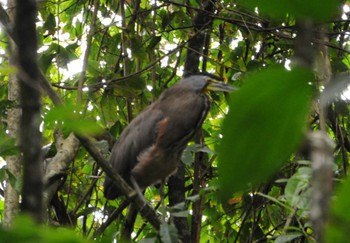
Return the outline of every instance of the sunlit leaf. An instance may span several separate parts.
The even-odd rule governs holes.
[[[49,124],[53,124],[57,123],[57,125],[77,133],[81,135],[93,135],[98,134],[102,132],[102,128],[97,125],[95,121],[90,120],[82,118],[77,109],[70,105],[65,106],[59,106],[55,107],[48,112],[45,117],[44,121]]]
[[[149,7],[149,1],[145,0],[141,0],[140,3],[140,7],[143,9],[147,9],[145,8]]]
[[[89,120],[83,120],[79,119],[81,120],[71,120],[67,121],[64,123],[66,127],[67,128],[71,129],[74,132],[80,135],[94,135],[99,134],[103,132],[103,129],[99,126],[97,125],[95,121]]]
[[[298,145],[303,135],[305,129],[306,119],[310,106],[311,94],[311,88],[308,83],[312,78],[310,73],[301,69],[296,69],[292,71],[287,71],[282,68],[272,68],[249,76],[241,89],[232,95],[230,105],[229,113],[226,118],[223,125],[223,139],[218,149],[219,153],[219,178],[221,186],[221,193],[225,198],[229,198],[234,192],[247,189],[249,185],[254,185],[265,180],[275,172],[289,157]]]
[[[3,75],[9,75],[15,73],[17,69],[13,66],[8,66],[2,65],[0,68],[0,73]]]

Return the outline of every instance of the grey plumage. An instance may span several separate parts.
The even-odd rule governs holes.
[[[232,87],[219,82],[215,82],[207,76],[194,75],[183,79],[172,87],[162,93],[158,100],[153,103],[135,118],[131,122],[124,130],[112,150],[110,160],[112,166],[129,184],[131,175],[135,179],[140,189],[145,189],[146,187],[165,179],[175,172],[182,153],[187,144],[193,137],[195,133],[202,124],[210,108],[210,101],[206,93],[206,89],[212,89],[222,91],[230,91]],[[113,199],[121,195],[121,193],[113,183],[109,177],[106,177],[104,184],[106,198]]]

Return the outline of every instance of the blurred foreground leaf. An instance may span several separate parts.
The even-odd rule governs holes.
[[[78,237],[74,232],[67,229],[61,228],[51,228],[44,226],[40,226],[36,224],[28,217],[23,215],[16,218],[12,228],[8,230],[0,227],[0,236],[1,242],[36,243],[40,242],[43,243],[67,243],[65,242],[74,243],[78,243],[89,242],[89,240]]]
[[[292,1],[288,0],[271,0],[267,1],[259,0],[245,0],[240,2],[240,4],[247,7],[253,11],[257,7],[259,12],[265,15],[270,16],[274,18],[285,18],[291,15],[296,18],[300,18],[303,19],[308,18],[317,21],[326,21],[330,19],[337,12],[339,5],[339,0],[326,0],[328,1],[310,0],[306,1],[302,0],[296,0]]]
[[[330,216],[330,221],[326,230],[326,242],[349,242],[350,218],[350,214],[348,213],[349,209],[350,201],[350,178],[347,178],[345,182],[341,185],[339,187],[336,193],[335,199],[331,205]]]
[[[230,109],[223,125],[223,139],[218,149],[219,155],[219,178],[222,196],[226,199],[236,192],[247,189],[249,185],[254,185],[267,179],[288,159],[291,154],[297,147],[304,133],[307,115],[309,110],[311,98],[311,87],[308,83],[312,78],[312,74],[302,69],[295,69],[292,71],[288,71],[282,68],[272,68],[253,75],[249,76],[242,88],[231,96]]]
[[[160,225],[160,232],[159,230],[160,237],[163,243],[164,242],[168,242],[170,243],[175,242],[173,243],[178,242],[177,235],[177,231],[176,227],[172,224],[168,224],[164,223]]]

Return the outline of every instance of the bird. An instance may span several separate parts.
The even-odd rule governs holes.
[[[233,86],[219,81],[212,76],[204,75],[192,75],[183,78],[170,88],[164,91],[155,102],[150,105],[130,122],[128,126],[122,131],[119,138],[112,149],[109,161],[114,171],[118,173],[139,192],[145,189],[149,186],[162,182],[175,173],[183,151],[189,142],[201,126],[207,115],[211,105],[211,101],[208,95],[209,91],[216,91],[229,92],[235,89]],[[107,175],[104,182],[104,196],[110,200],[120,197],[123,194]]]

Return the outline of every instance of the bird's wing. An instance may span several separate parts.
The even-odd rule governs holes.
[[[179,151],[181,152],[186,146],[189,140],[191,139],[202,124],[206,116],[210,106],[210,100],[206,96],[202,95],[193,95],[193,93],[183,93],[177,97],[172,97],[171,96],[172,100],[162,102],[162,109],[165,116],[169,117],[170,122],[167,125],[166,129],[163,133],[167,134],[166,138],[161,141],[162,146],[171,150]]]
[[[157,136],[157,125],[164,117],[163,112],[157,108],[157,102],[156,102],[141,113],[134,119],[131,122],[124,130],[112,150],[110,158],[110,163],[116,172],[118,172],[123,178],[129,182],[130,171],[137,163],[137,157],[146,149],[150,147],[155,143]],[[104,185],[105,187],[105,197],[112,199],[116,197],[120,194],[114,186],[110,178],[106,177]]]
[[[157,137],[157,125],[164,117],[163,113],[159,110],[150,108],[143,112],[132,121],[125,129],[122,133],[119,139],[117,144],[113,148],[111,156],[110,161],[114,169],[118,172],[122,174],[127,170],[129,170],[134,167],[137,162],[137,156],[144,150],[154,144]]]

